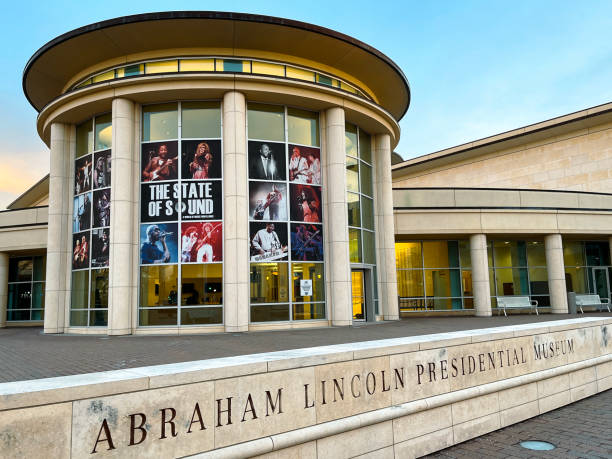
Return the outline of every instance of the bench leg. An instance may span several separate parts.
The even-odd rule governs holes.
[[[535,307],[535,309],[536,315],[540,315],[539,314],[537,307]]]

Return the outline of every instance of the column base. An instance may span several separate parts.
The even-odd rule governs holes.
[[[132,330],[133,329],[130,328],[126,329],[109,329],[108,331],[108,335],[111,336],[119,336],[130,335],[132,334]]]
[[[225,328],[225,332],[228,333],[247,332],[249,331],[249,329],[248,325],[244,325],[242,326],[226,326]]]
[[[383,320],[386,321],[395,321],[400,320],[400,319],[399,315],[383,315]]]
[[[476,311],[475,314],[476,317],[492,317],[493,314],[491,310],[487,311]]]
[[[332,326],[337,326],[341,327],[354,325],[352,320],[332,320]]]

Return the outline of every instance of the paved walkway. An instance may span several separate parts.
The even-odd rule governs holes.
[[[599,394],[528,420],[454,446],[427,457],[432,458],[593,458],[612,458],[612,389]],[[519,443],[526,440],[539,440],[554,444],[556,449],[549,451],[533,451],[522,448]]]
[[[27,380],[172,363],[336,344],[467,330],[584,317],[575,315],[544,315],[525,315],[497,316],[484,318],[466,317],[411,318],[395,322],[364,324],[360,326],[243,333],[230,333],[183,336],[123,336],[119,337],[71,335],[44,335],[41,328],[10,328],[0,329],[0,382]],[[587,313],[586,317],[612,317],[611,313]]]

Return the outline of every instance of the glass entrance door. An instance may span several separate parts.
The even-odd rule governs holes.
[[[602,298],[610,298],[610,285],[609,280],[608,271],[607,267],[593,267],[592,270],[594,293],[599,295],[601,299]]]
[[[354,270],[351,271],[352,285],[352,298],[353,320],[361,321],[366,319],[366,307],[365,274],[363,270]]]

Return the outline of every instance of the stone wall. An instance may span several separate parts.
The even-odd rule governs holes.
[[[543,413],[612,387],[612,319],[583,318],[515,326],[347,344],[56,378],[0,384],[0,457],[179,457],[193,455],[197,457],[359,457],[412,457],[426,454]]]

